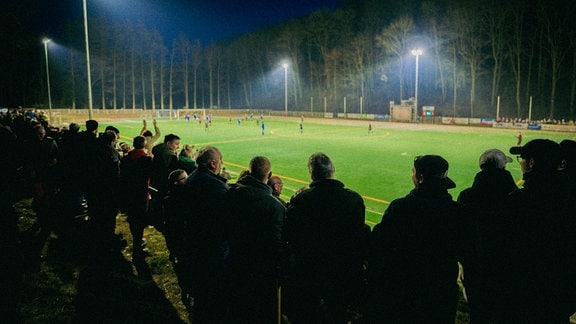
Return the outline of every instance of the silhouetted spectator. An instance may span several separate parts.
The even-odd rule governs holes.
[[[70,123],[68,130],[63,131],[59,139],[58,143],[59,151],[60,155],[59,162],[66,161],[77,158],[75,155],[78,153],[75,150],[75,145],[78,140],[79,132],[79,125],[75,123]]]
[[[97,137],[99,125],[96,120],[87,120],[85,123],[85,130],[80,132],[78,137],[78,141],[76,145],[77,159],[77,168],[72,170],[79,177],[85,176],[91,172],[89,168],[91,164],[91,157],[95,154]],[[90,184],[84,180],[82,183],[82,192],[86,193],[89,189]]]
[[[152,190],[152,199],[150,208],[151,220],[156,229],[163,231],[165,220],[163,219],[161,209],[162,201],[166,194],[169,186],[168,179],[170,172],[178,168],[177,163],[178,160],[177,153],[180,143],[180,137],[173,134],[169,134],[164,137],[164,142],[157,145],[152,149],[153,157],[153,165],[150,183]]]
[[[49,231],[51,221],[48,212],[50,202],[58,190],[58,185],[55,176],[55,166],[57,162],[58,154],[58,147],[54,139],[46,136],[46,131],[43,126],[38,124],[33,129],[35,136],[31,140],[26,147],[27,152],[26,157],[26,163],[28,164],[31,176],[34,182],[34,198],[32,206],[36,212],[42,228]]]
[[[272,190],[272,195],[278,199],[285,207],[286,203],[281,197],[280,198],[283,187],[283,182],[281,178],[277,176],[271,176],[268,181],[267,184]]]
[[[57,160],[59,152],[57,143],[53,138],[46,136],[46,129],[41,125],[36,125],[34,128],[34,136],[27,147],[28,153],[27,158],[30,165],[30,169],[32,173],[32,177],[38,182],[42,182],[46,180],[48,170],[57,163]]]
[[[460,245],[459,235],[460,209],[447,190],[456,187],[455,183],[447,176],[449,164],[445,159],[436,155],[424,155],[415,157],[412,178],[415,188],[406,196],[392,201],[386,210],[380,223],[375,226],[372,233],[372,247],[369,265],[369,294],[367,300],[368,305],[366,315],[367,323],[454,323],[459,290],[457,284],[458,270],[458,252]]]
[[[491,237],[496,233],[495,229],[499,224],[497,217],[509,193],[517,189],[516,184],[510,172],[506,170],[506,164],[514,161],[498,149],[491,149],[486,151],[480,156],[479,163],[481,171],[476,174],[472,187],[463,190],[457,200],[464,206],[465,236],[468,243],[467,248],[468,253],[463,261],[464,271],[464,277],[463,281],[466,288],[466,296],[471,309],[470,314],[472,323],[489,321],[489,317],[491,313],[491,282],[494,270],[484,267],[487,263],[483,261],[491,257],[488,252],[498,247],[484,247],[494,241]]]
[[[176,167],[177,155],[177,151],[179,148],[181,138],[173,134],[169,134],[164,137],[164,142],[157,145],[153,148],[154,163],[151,185],[160,193],[162,198],[165,194],[168,186],[168,176]]]
[[[507,323],[567,323],[569,317],[576,309],[574,302],[575,284],[574,262],[576,262],[574,253],[576,249],[573,232],[575,227],[573,213],[574,199],[566,188],[563,178],[558,170],[561,160],[561,152],[560,145],[548,139],[534,139],[522,146],[513,146],[509,153],[519,155],[524,182],[523,187],[511,193],[507,198],[500,218],[504,221],[497,229],[499,235],[491,246],[497,247],[491,252],[490,266],[498,271],[498,276],[493,288],[497,293],[492,295],[497,307],[495,314],[496,320]]]
[[[193,304],[192,285],[193,265],[192,260],[187,259],[188,256],[187,251],[192,238],[188,235],[191,231],[190,227],[191,208],[187,200],[185,182],[188,176],[185,170],[178,169],[171,172],[169,176],[169,190],[163,201],[163,211],[165,215],[166,223],[166,227],[164,233],[163,232],[170,255],[169,258],[172,263],[174,271],[177,277],[181,292],[181,299],[190,315],[193,315]]]
[[[109,131],[109,130],[114,132],[117,136],[117,138],[119,138],[120,132],[118,128],[114,126],[110,125],[105,128],[105,131]]]
[[[237,323],[276,323],[278,316],[278,297],[279,271],[284,244],[283,243],[282,232],[285,208],[272,194],[272,190],[266,183],[271,175],[271,163],[266,157],[258,156],[252,159],[249,166],[250,174],[242,178],[229,190],[226,198],[228,235],[227,236],[230,252],[227,275],[229,281],[230,311],[230,319]]]
[[[127,215],[133,242],[133,257],[143,259],[146,255],[145,251],[142,246],[143,240],[143,232],[148,223],[147,219],[148,205],[150,199],[149,186],[150,177],[152,169],[152,157],[148,156],[145,150],[145,145],[146,139],[142,136],[136,136],[133,140],[133,148],[121,161],[120,168],[120,196],[123,198],[121,202],[124,210]]]
[[[366,249],[365,207],[363,199],[358,193],[346,188],[343,183],[334,178],[335,166],[325,153],[315,153],[308,158],[308,168],[312,181],[309,188],[304,190],[292,198],[288,207],[284,231],[292,263],[284,290],[286,298],[286,313],[292,323],[345,323],[352,318],[350,312],[361,303],[364,291],[364,265]]]
[[[93,242],[96,248],[106,252],[109,252],[115,242],[115,230],[116,218],[118,210],[118,203],[117,198],[119,181],[120,159],[118,152],[114,147],[117,139],[116,134],[112,131],[106,131],[99,136],[96,143],[95,149],[90,159],[90,172],[85,176],[88,183],[87,189],[88,210],[92,227],[94,238]]]
[[[189,208],[183,212],[188,213],[189,225],[188,239],[189,243],[186,249],[186,260],[192,263],[189,268],[192,269],[192,293],[194,300],[194,315],[197,323],[217,323],[223,320],[224,310],[222,305],[224,304],[221,284],[223,266],[228,253],[227,246],[224,241],[225,220],[223,218],[224,196],[228,189],[225,179],[219,176],[222,165],[222,153],[215,147],[209,146],[200,150],[196,160],[198,167],[186,180],[186,198]]]

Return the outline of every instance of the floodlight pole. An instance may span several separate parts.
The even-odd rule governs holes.
[[[50,79],[48,61],[48,54],[47,45],[50,41],[50,39],[46,38],[43,39],[45,58],[46,71],[47,81],[48,101],[49,111],[49,115],[50,123],[54,122],[53,121],[52,116],[52,109],[51,92]]]
[[[285,116],[287,116],[287,112],[288,100],[287,96],[288,96],[287,78],[287,74],[288,64],[286,63],[283,64],[284,72],[284,76],[285,94],[285,101],[284,105],[285,111]]]
[[[415,103],[416,115],[418,112],[418,87],[419,67],[419,56],[423,53],[421,49],[415,49],[410,52],[416,57],[415,82]]]
[[[86,53],[87,75],[88,100],[89,118],[91,121],[93,118],[93,103],[92,98],[91,75],[90,60],[89,45],[88,26],[87,13],[87,9],[86,0],[83,0],[83,7],[84,25],[85,43]]]

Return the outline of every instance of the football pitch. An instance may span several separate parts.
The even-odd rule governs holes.
[[[471,185],[475,174],[479,171],[478,158],[484,150],[496,148],[505,152],[516,143],[517,130],[455,126],[443,126],[393,123],[371,121],[373,132],[368,134],[368,121],[347,120],[305,119],[301,130],[299,126],[301,118],[269,117],[264,118],[264,136],[258,120],[242,120],[239,125],[236,119],[221,118],[215,117],[210,128],[193,121],[158,119],[158,126],[162,134],[157,143],[163,140],[163,136],[173,132],[181,138],[181,149],[185,143],[195,145],[195,149],[208,145],[213,145],[219,148],[223,154],[224,166],[232,174],[234,183],[239,172],[246,169],[251,158],[259,155],[268,157],[272,164],[272,173],[283,178],[284,186],[282,196],[287,202],[297,189],[309,186],[310,178],[307,168],[307,159],[313,152],[323,152],[330,156],[336,168],[335,177],[349,188],[358,192],[364,197],[366,208],[366,223],[372,226],[379,222],[390,201],[405,195],[413,188],[411,177],[413,161],[416,156],[426,154],[442,155],[450,163],[449,176],[456,182],[457,187],[449,191],[456,200],[460,191]],[[142,120],[103,122],[101,128],[112,124],[121,130],[121,141],[131,142],[131,138],[137,135],[142,127]],[[576,134],[523,130],[524,143],[536,138],[546,138],[559,142],[564,139],[576,139]],[[506,167],[520,184],[522,175],[516,159]],[[153,131],[152,121],[148,120],[149,129]]]

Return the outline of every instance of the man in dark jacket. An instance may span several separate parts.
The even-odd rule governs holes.
[[[514,191],[506,200],[504,209],[500,217],[504,220],[499,231],[499,236],[493,246],[497,246],[489,260],[494,268],[499,270],[498,279],[494,288],[499,293],[494,295],[497,307],[497,319],[504,323],[567,323],[569,317],[576,309],[574,301],[575,285],[575,257],[576,245],[574,241],[574,199],[566,188],[563,176],[558,170],[561,160],[561,152],[560,145],[548,139],[534,139],[522,146],[511,147],[510,152],[519,156],[524,181],[523,188]]]
[[[182,216],[188,218],[188,245],[185,249],[185,262],[191,262],[189,269],[193,269],[192,280],[192,293],[194,300],[194,316],[197,323],[217,323],[221,321],[224,314],[221,281],[224,263],[228,253],[227,246],[224,240],[225,222],[223,218],[224,197],[228,189],[225,179],[219,176],[222,165],[222,155],[216,147],[208,146],[199,151],[196,161],[198,168],[186,180],[185,196],[188,202],[189,209],[182,212],[186,214]]]
[[[151,177],[150,182],[152,198],[150,205],[150,221],[159,231],[163,231],[165,226],[165,219],[163,219],[162,206],[163,200],[167,193],[169,186],[168,177],[171,172],[178,168],[177,161],[178,163],[177,153],[180,143],[180,137],[174,134],[169,134],[164,137],[164,142],[153,147],[152,152],[153,160]]]
[[[229,219],[228,242],[230,250],[229,266],[227,272],[230,284],[229,288],[231,317],[235,323],[274,323],[277,319],[277,293],[279,269],[283,246],[282,232],[285,208],[272,194],[272,189],[266,184],[271,175],[271,167],[270,162],[266,157],[258,156],[252,159],[249,166],[249,175],[242,177],[230,190],[227,195],[228,214]]]
[[[120,181],[120,191],[122,199],[121,204],[128,217],[128,220],[133,241],[133,258],[138,259],[143,259],[146,255],[142,247],[143,240],[143,232],[148,223],[146,216],[148,209],[148,203],[150,199],[149,186],[150,176],[152,168],[152,157],[148,156],[145,148],[146,138],[143,136],[136,136],[133,140],[133,149],[121,160]]]
[[[192,266],[191,260],[186,260],[186,252],[189,245],[189,219],[190,207],[189,207],[185,182],[188,176],[185,170],[178,169],[171,172],[169,176],[169,180],[170,186],[167,194],[163,201],[163,210],[166,220],[166,229],[163,234],[165,238],[167,247],[170,253],[169,259],[172,263],[174,271],[177,277],[181,292],[181,299],[190,315],[193,316],[192,302],[192,289],[191,276],[194,272],[188,267]]]
[[[455,188],[455,184],[448,176],[448,161],[434,154],[415,157],[412,179],[415,187],[407,196],[392,201],[385,212],[380,223],[375,226],[372,233],[371,252],[369,263],[369,284],[368,307],[366,315],[369,323],[453,323],[455,318],[458,296],[457,278],[458,274],[459,223],[460,209],[446,189]]]
[[[151,180],[151,184],[159,193],[162,199],[165,195],[169,186],[168,179],[170,172],[176,169],[177,157],[177,153],[180,143],[180,137],[173,134],[169,134],[164,137],[164,142],[153,147],[152,152],[154,157],[153,162],[153,171]]]
[[[362,197],[357,193],[344,187],[343,183],[334,178],[335,167],[329,157],[323,153],[315,153],[309,157],[308,166],[312,181],[309,188],[304,190],[292,198],[288,208],[285,226],[285,237],[293,263],[288,275],[286,290],[287,314],[292,323],[346,323],[350,318],[348,311],[354,308],[362,297],[364,280],[363,275],[367,234],[365,223],[365,207]]]
[[[117,240],[115,233],[116,218],[118,211],[118,206],[117,195],[119,187],[120,159],[118,152],[115,148],[115,144],[117,140],[116,134],[112,131],[106,131],[98,137],[95,148],[90,158],[90,171],[87,178],[88,189],[87,193],[88,209],[90,220],[95,236],[94,244],[96,249],[104,248],[104,250],[110,252]]]
[[[490,239],[495,233],[499,223],[498,216],[509,193],[518,188],[510,172],[506,170],[506,164],[514,161],[498,149],[491,149],[486,151],[480,156],[479,163],[481,171],[476,174],[472,187],[463,190],[458,197],[458,202],[462,204],[465,210],[463,214],[465,225],[465,237],[468,253],[463,261],[464,271],[464,284],[466,288],[466,296],[471,309],[470,314],[472,323],[488,321],[491,307],[492,295],[489,282],[492,276],[493,270],[481,267],[487,264],[481,261],[491,257],[488,252],[498,247],[491,247],[485,246],[494,240]]]

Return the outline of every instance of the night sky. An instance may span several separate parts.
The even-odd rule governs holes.
[[[116,22],[121,22],[127,20],[133,23],[143,23],[147,28],[159,30],[167,44],[182,32],[190,39],[199,39],[205,43],[239,35],[253,30],[287,20],[294,17],[304,16],[316,10],[324,8],[334,9],[338,6],[339,0],[267,0],[247,1],[225,0],[87,0],[88,8],[88,16],[93,17],[104,17]],[[19,6],[17,14],[22,16],[22,23],[30,26],[30,32],[40,38],[44,35],[56,39],[63,37],[64,26],[68,23],[82,22],[82,0],[49,0],[37,1],[25,0],[14,6]]]

